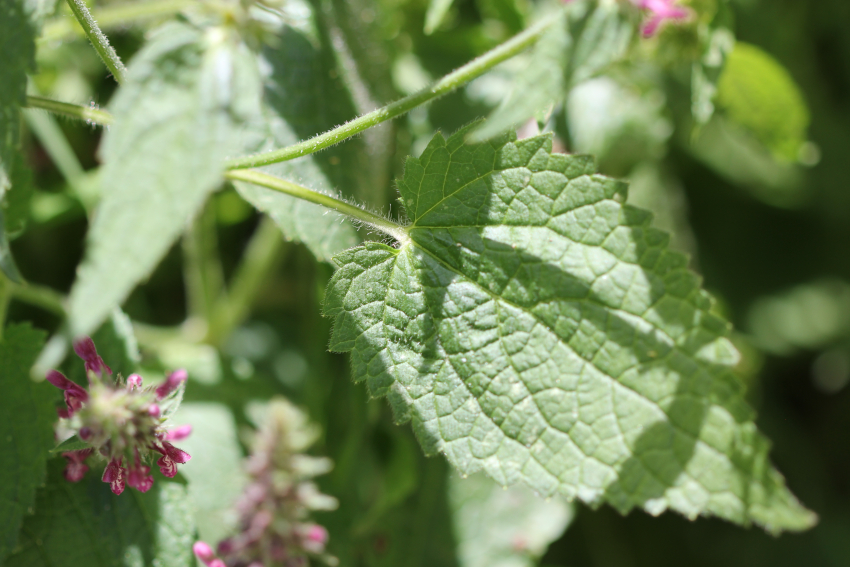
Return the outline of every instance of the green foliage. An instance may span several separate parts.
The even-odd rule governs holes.
[[[625,205],[625,184],[595,174],[591,158],[552,154],[549,135],[516,142],[510,137],[479,145],[464,145],[467,128],[447,139],[437,135],[419,159],[409,158],[399,188],[411,223],[407,230],[412,241],[397,250],[374,242],[336,256],[340,268],[329,284],[325,312],[335,319],[331,349],[351,353],[355,380],[365,380],[372,395],[388,395],[399,419],[410,419],[426,453],[442,452],[464,475],[483,470],[503,486],[522,481],[544,496],[558,494],[596,506],[605,501],[624,513],[638,506],[656,515],[669,508],[688,516],[713,515],[744,524],[755,523],[772,532],[807,529],[816,519],[796,501],[767,460],[768,442],[756,429],[740,383],[731,370],[739,356],[726,336],[729,324],[709,312],[711,300],[680,254],[667,250],[667,235],[650,227],[651,214]]]
[[[257,118],[261,85],[256,61],[247,47],[229,34],[227,29],[211,28],[206,33],[187,24],[171,23],[158,30],[129,66],[127,81],[111,105],[116,120],[103,139],[102,156],[105,163],[101,176],[102,198],[89,230],[87,254],[69,299],[73,335],[89,334],[123,300],[140,280],[147,277],[211,194],[221,184],[225,158],[243,147],[243,124]]]
[[[25,515],[32,514],[35,501],[36,488],[43,482],[47,452],[54,444],[52,423],[56,420],[53,402],[56,394],[48,384],[31,382],[28,371],[44,341],[44,333],[24,324],[7,327],[0,342],[0,382],[4,391],[0,397],[0,494],[0,563],[15,548],[21,523]]]
[[[789,73],[778,61],[758,47],[739,41],[729,55],[718,85],[717,102],[731,121],[745,129],[773,153],[777,159],[794,162],[798,159],[801,145],[806,141],[806,134],[810,119],[809,112],[800,90]]]
[[[424,34],[432,34],[442,23],[446,16],[454,1],[455,0],[430,0],[428,6],[425,19]]]
[[[462,567],[534,567],[550,544],[559,537],[573,518],[573,508],[560,499],[543,500],[527,487],[520,485],[511,486],[506,490],[481,473],[463,479],[454,474],[450,479],[449,494],[453,509],[453,516],[458,542],[458,552]]]
[[[555,16],[558,20],[541,39],[534,48],[528,64],[514,80],[512,91],[484,124],[474,132],[472,139],[478,141],[488,139],[518,125],[539,113],[549,113],[551,105],[560,103],[571,88],[595,76],[624,55],[634,32],[634,24],[615,4],[578,1],[570,4],[567,10]]]
[[[190,567],[195,561],[191,553],[194,531],[194,524],[185,488],[179,484],[158,479],[149,492],[143,494],[136,492],[116,496],[111,492],[108,484],[101,481],[99,471],[89,472],[81,482],[71,484],[63,478],[64,459],[54,459],[49,462],[47,484],[38,493],[35,515],[27,518],[22,529],[19,547],[6,563],[7,567],[33,567],[57,565],[115,566],[138,567],[153,565],[164,567]]]
[[[263,53],[264,60],[272,70],[264,104],[265,121],[255,134],[263,140],[256,148],[258,152],[289,145],[328,128],[350,116],[339,116],[340,110],[351,107],[346,92],[329,75],[337,76],[336,68],[327,58],[327,51],[320,49],[323,36],[312,37],[293,28],[286,27],[277,45],[267,47]],[[257,209],[268,214],[280,228],[286,238],[304,243],[319,260],[327,261],[336,253],[356,244],[359,240],[356,230],[339,215],[320,206],[249,184],[236,181],[238,192]],[[332,192],[342,179],[340,173],[344,166],[353,166],[349,155],[357,149],[348,144],[343,153],[336,152],[328,156],[310,156],[265,167],[268,173],[306,185],[315,190]],[[350,183],[341,187],[352,193]]]

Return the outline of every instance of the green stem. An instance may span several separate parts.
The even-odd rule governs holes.
[[[61,317],[65,316],[64,296],[49,287],[32,284],[26,284],[20,285],[7,282],[9,287],[8,293],[12,299],[39,307]]]
[[[118,83],[123,83],[126,75],[126,69],[115,51],[112,47],[92,16],[83,0],[67,0],[69,7],[80,24],[97,52]]]
[[[152,2],[125,3],[97,8],[92,11],[92,15],[103,30],[161,16],[166,16],[174,14],[194,4],[193,0],[160,0]],[[47,23],[44,27],[39,42],[50,42],[64,39],[70,36],[83,35],[83,31],[76,28],[68,19],[56,19]]]
[[[484,73],[500,63],[518,54],[534,44],[558,18],[549,17],[515,36],[509,40],[447,75],[432,85],[418,92],[361,116],[325,133],[287,147],[260,154],[233,159],[227,163],[228,169],[242,169],[262,166],[293,159],[325,149],[376,125],[404,114],[417,107],[452,91]]]
[[[226,177],[232,180],[243,181],[268,188],[310,202],[326,207],[351,217],[359,221],[391,236],[402,244],[406,244],[410,239],[404,226],[335,198],[306,188],[282,179],[254,170],[236,170],[224,173]]]
[[[24,106],[27,108],[40,109],[59,114],[72,118],[83,120],[91,124],[104,125],[110,125],[113,121],[113,117],[109,112],[94,108],[76,104],[53,100],[45,97],[28,95]]]
[[[2,341],[8,306],[11,298],[10,289],[12,287],[12,283],[0,272],[0,341]]]
[[[231,282],[229,294],[216,303],[209,325],[205,343],[218,344],[229,336],[232,331],[247,318],[259,290],[277,264],[286,245],[280,232],[274,221],[264,216],[248,244]]]
[[[186,284],[186,294],[190,316],[203,321],[208,325],[212,317],[213,306],[222,292],[224,278],[218,251],[215,210],[212,202],[208,202],[190,226],[183,239],[184,267],[184,277]]]

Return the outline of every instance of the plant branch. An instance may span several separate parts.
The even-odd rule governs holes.
[[[83,120],[89,123],[106,126],[112,124],[114,118],[109,112],[96,108],[65,102],[53,100],[45,97],[28,95],[24,107],[34,109],[40,109],[72,118]]]
[[[8,282],[9,288],[9,294],[12,299],[25,303],[39,307],[61,317],[65,317],[65,299],[63,295],[56,291],[48,287],[34,284],[15,284]]]
[[[332,130],[296,144],[268,152],[234,159],[227,163],[229,169],[242,169],[267,165],[293,159],[325,149],[376,125],[404,114],[417,107],[450,92],[476,78],[500,63],[520,53],[535,43],[557,19],[550,17],[537,23],[509,40],[447,75],[429,87],[352,120]]]
[[[405,228],[399,224],[333,197],[317,192],[279,178],[254,170],[236,170],[225,173],[225,177],[232,180],[243,181],[268,188],[294,197],[326,207],[351,217],[382,232],[391,236],[403,244],[410,242]]]
[[[158,1],[135,3],[125,3],[97,8],[92,10],[92,15],[103,30],[161,16],[166,16],[174,14],[194,4],[192,0],[156,0]],[[76,28],[68,19],[55,19],[45,24],[39,42],[48,42],[60,40],[70,37],[83,35],[83,31]]]
[[[119,84],[124,82],[126,73],[126,69],[115,51],[109,43],[107,38],[100,29],[92,16],[83,0],[67,0],[68,5],[106,66],[110,71],[115,79]]]

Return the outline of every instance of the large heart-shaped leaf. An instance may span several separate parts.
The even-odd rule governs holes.
[[[712,301],[681,254],[667,250],[668,235],[651,227],[651,214],[625,204],[626,184],[595,174],[591,157],[551,154],[552,138],[541,136],[516,142],[510,135],[479,145],[464,144],[465,129],[447,140],[438,134],[419,159],[409,158],[399,187],[411,224],[406,228],[410,239],[398,249],[372,242],[336,256],[340,267],[328,287],[325,310],[335,321],[331,349],[350,352],[355,380],[366,380],[372,395],[389,395],[399,417],[408,417],[427,452],[441,452],[465,475],[482,469],[504,486],[522,481],[543,496],[559,494],[594,505],[608,503],[624,513],[638,506],[655,515],[669,508],[688,516],[713,515],[743,524],[754,522],[773,532],[810,528],[816,517],[797,502],[767,458],[769,443],[757,430],[741,385],[731,371],[739,356],[727,337],[729,324],[710,312]]]

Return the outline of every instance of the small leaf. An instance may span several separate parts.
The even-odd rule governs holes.
[[[75,336],[90,333],[124,300],[136,284],[147,277],[212,192],[222,183],[225,158],[241,151],[245,123],[257,118],[261,84],[255,58],[245,46],[216,27],[204,33],[184,23],[170,23],[161,28],[129,65],[126,84],[121,86],[112,105],[116,121],[103,138],[102,198],[90,227],[86,256],[70,295],[71,328]]]
[[[510,94],[492,114],[471,136],[470,141],[483,141],[517,126],[538,113],[547,111],[552,105],[560,103],[573,87],[597,75],[612,63],[624,55],[633,35],[635,25],[614,3],[599,3],[595,8],[587,2],[576,1],[558,15],[558,19],[535,45],[528,64],[514,82],[514,87]]]
[[[265,138],[258,152],[287,146],[326,130],[352,116],[334,117],[329,110],[350,105],[345,93],[328,81],[329,72],[334,69],[328,65],[319,49],[309,37],[294,29],[286,27],[275,47],[266,47],[263,57],[272,71],[265,103],[267,119]],[[238,192],[256,208],[268,214],[280,228],[286,238],[301,242],[320,260],[327,261],[336,253],[356,244],[360,239],[355,228],[340,215],[314,204],[246,183],[235,182]],[[333,192],[336,185],[343,189],[339,177],[332,174],[348,164],[339,164],[340,156],[335,154],[336,164],[330,161],[325,151],[322,155],[314,155],[275,164],[262,169],[270,174],[306,185],[314,190]],[[350,149],[352,140],[344,145]]]
[[[738,41],[729,56],[718,84],[717,102],[731,121],[744,128],[770,150],[777,159],[793,162],[797,160],[800,148],[805,141],[810,118],[809,111],[799,88],[787,70],[769,54],[755,46]]]
[[[80,439],[78,436],[74,435],[61,443],[50,451],[52,453],[59,453],[75,451],[91,448],[91,445]]]
[[[535,567],[551,543],[559,538],[573,519],[573,508],[559,497],[545,502],[525,486],[517,485],[505,489],[481,473],[464,479],[454,474],[449,481],[449,497],[452,509],[461,567]]]
[[[626,184],[595,174],[592,158],[551,153],[552,137],[540,136],[517,142],[512,135],[478,145],[465,145],[466,128],[446,140],[438,133],[420,158],[409,158],[398,186],[407,211],[410,242],[397,249],[371,242],[340,254],[326,295],[325,312],[335,319],[331,350],[350,353],[355,380],[365,380],[372,395],[389,395],[398,416],[409,416],[426,453],[442,452],[463,475],[483,470],[503,486],[522,481],[543,496],[561,495],[596,506],[608,502],[623,514],[638,506],[655,515],[672,508],[690,518],[710,514],[742,524],[757,523],[772,532],[808,529],[817,520],[785,487],[783,478],[767,461],[769,442],[757,431],[742,386],[731,371],[739,356],[727,337],[729,324],[711,313],[712,301],[682,255],[667,249],[668,235],[652,227],[650,213],[624,204]]]
[[[35,501],[36,487],[43,482],[47,452],[54,445],[53,434],[53,423],[57,420],[53,402],[56,393],[48,383],[37,384],[29,379],[29,369],[33,364],[44,341],[44,333],[33,329],[26,325],[15,325],[5,329],[0,345],[0,383],[4,392],[0,396],[0,490],[0,565],[16,544],[24,515],[31,512]]]
[[[58,565],[103,567],[112,565],[175,567],[188,567],[196,565],[190,548],[194,540],[195,528],[185,486],[157,478],[151,490],[143,494],[129,488],[120,497],[112,494],[109,485],[101,481],[99,471],[90,471],[80,483],[70,483],[63,478],[64,458],[49,461],[47,486],[39,490],[35,516],[25,519],[20,545],[6,563],[5,567],[48,567]]]
[[[446,16],[454,1],[455,0],[430,0],[427,9],[425,18],[424,33],[428,35],[432,34],[442,23]]]

